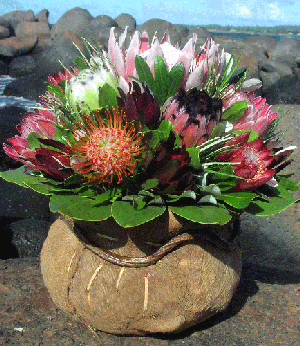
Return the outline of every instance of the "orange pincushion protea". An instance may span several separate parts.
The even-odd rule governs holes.
[[[85,115],[82,122],[76,124],[78,125],[75,135],[77,139],[77,143],[73,147],[74,156],[71,160],[72,167],[80,174],[87,176],[89,182],[97,180],[104,182],[112,183],[114,177],[118,178],[117,184],[122,182],[124,175],[129,175],[133,173],[136,165],[137,158],[144,150],[146,146],[141,145],[144,136],[137,131],[133,123],[130,125],[125,121],[123,112],[113,109],[111,113],[107,108],[106,112],[107,118],[107,123],[104,122],[99,113],[95,111],[95,120],[89,115]]]

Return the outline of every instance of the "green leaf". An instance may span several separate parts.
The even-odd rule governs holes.
[[[76,66],[81,70],[90,68],[89,67],[89,66],[86,61],[82,58],[81,57],[77,57],[75,60],[75,62]]]
[[[49,92],[55,96],[57,98],[63,102],[64,105],[66,101],[66,97],[64,93],[58,85],[53,84],[49,83],[48,86],[48,92]]]
[[[38,192],[45,194],[49,194],[49,191],[51,187],[53,187],[52,183],[46,178],[42,176],[30,174],[25,172],[24,174],[25,167],[22,166],[14,170],[4,171],[5,172],[0,172],[0,177],[1,177],[6,180],[6,181],[11,182],[26,188],[30,187],[31,188]]]
[[[223,194],[217,197],[217,199],[222,201],[233,207],[237,209],[242,209],[246,208],[250,204],[253,199],[257,197],[257,193],[247,192],[231,192],[233,193],[229,193]]]
[[[119,96],[117,92],[112,86],[107,83],[106,83],[100,88],[99,89],[99,103],[100,107],[105,108],[108,106],[110,108],[112,107],[117,108],[117,96]]]
[[[238,101],[229,106],[224,112],[222,116],[222,120],[226,120],[230,122],[230,123],[234,123],[241,119],[243,116],[247,108],[247,100],[242,100],[244,101]]]
[[[162,57],[158,56],[155,59],[154,63],[155,81],[155,91],[154,95],[155,95],[158,101],[160,106],[162,106],[165,102],[167,98],[167,95],[169,87],[169,83],[168,72],[164,61]]]
[[[193,147],[185,149],[188,151],[190,159],[190,163],[189,165],[196,170],[199,170],[201,167],[200,159],[199,155],[200,151],[200,147]]]
[[[36,149],[41,147],[42,146],[38,139],[39,137],[35,132],[31,132],[27,137],[27,142],[30,148],[30,149],[34,151]]]
[[[135,59],[135,66],[137,73],[139,77],[140,82],[145,82],[149,87],[152,92],[155,93],[155,82],[153,76],[149,67],[145,60],[140,56],[136,56]]]
[[[124,227],[134,227],[154,219],[164,213],[166,209],[164,205],[156,206],[149,205],[145,208],[141,210],[136,209],[131,201],[122,201],[118,200],[113,202],[112,207],[112,215],[118,224]]]
[[[276,179],[281,185],[281,186],[287,190],[293,191],[297,191],[298,189],[298,185],[300,184],[300,180],[296,182],[294,182],[289,179],[288,180],[288,176],[280,175],[276,175]]]
[[[195,222],[202,224],[218,224],[223,225],[229,222],[231,218],[231,216],[228,210],[222,207],[214,205],[204,205],[194,206],[169,206],[169,208],[173,213],[189,220]]]
[[[184,66],[182,62],[179,62],[173,66],[169,72],[168,76],[168,80],[169,90],[168,88],[166,99],[167,99],[175,94],[179,87],[181,83],[184,73]]]
[[[158,179],[149,179],[144,182],[146,183],[143,183],[141,187],[142,187],[143,190],[149,190],[155,188],[159,183]]]
[[[50,210],[53,212],[58,212],[64,215],[69,216],[75,219],[81,220],[94,221],[99,221],[107,219],[111,216],[111,203],[103,203],[99,204],[99,202],[92,199],[72,194],[57,194],[51,196],[50,201]]]
[[[270,192],[264,198],[256,199],[251,202],[246,210],[249,213],[258,216],[269,216],[274,215],[283,211],[297,201],[294,198],[283,186],[284,184],[279,183],[277,188],[273,188],[265,186],[265,188]]]

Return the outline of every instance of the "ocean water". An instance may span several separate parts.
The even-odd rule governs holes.
[[[26,99],[22,97],[6,96],[3,95],[3,92],[6,86],[14,80],[14,78],[8,76],[0,75],[0,106],[1,108],[7,106],[19,106],[24,108],[29,111],[30,110],[37,106],[36,102]]]

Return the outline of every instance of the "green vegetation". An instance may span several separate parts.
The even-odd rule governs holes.
[[[282,25],[271,27],[267,27],[257,26],[253,27],[245,26],[238,26],[226,25],[224,26],[216,24],[212,24],[208,25],[201,25],[201,27],[203,27],[209,31],[222,32],[243,32],[256,34],[263,35],[277,35],[281,34],[286,35],[296,35],[300,33],[300,26],[296,25]],[[192,28],[198,26],[196,25],[188,25],[189,28]]]

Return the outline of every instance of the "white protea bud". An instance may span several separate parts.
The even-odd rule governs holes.
[[[97,109],[99,109],[107,105],[99,105],[99,92],[100,88],[107,84],[118,94],[117,88],[118,84],[116,79],[110,72],[102,68],[100,68],[95,71],[88,69],[81,70],[80,72],[69,81],[66,87],[66,96],[71,107],[76,111],[79,109],[84,112],[88,112]]]

